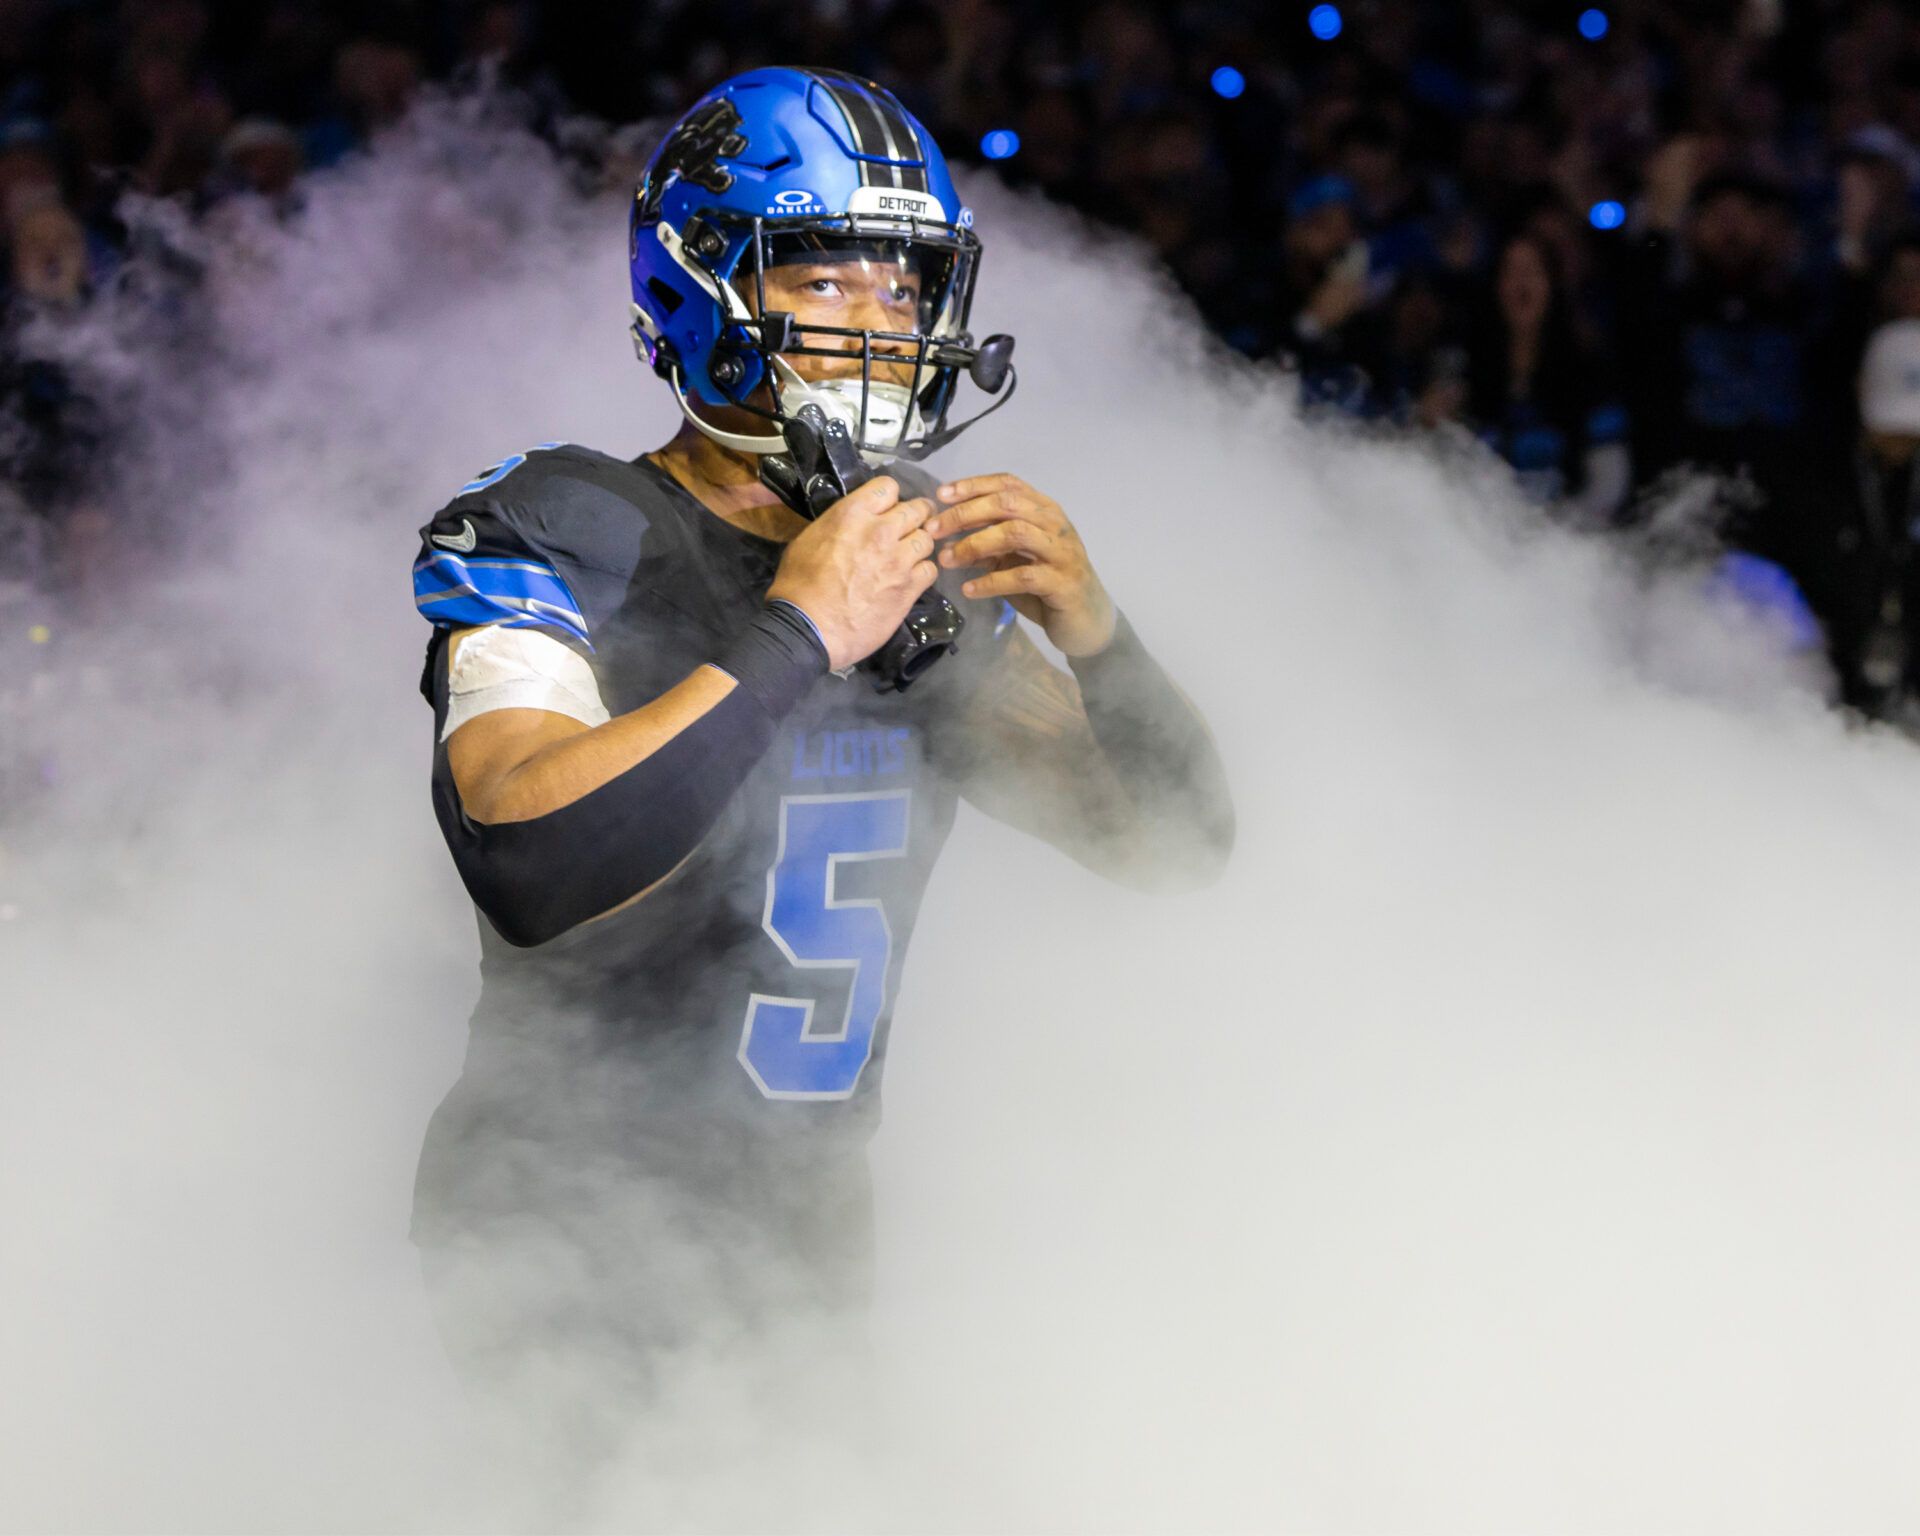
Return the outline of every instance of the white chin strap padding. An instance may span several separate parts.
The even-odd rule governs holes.
[[[829,418],[841,420],[869,463],[885,462],[896,456],[899,444],[922,433],[922,422],[908,386],[889,382],[873,382],[863,391],[860,378],[840,378],[810,382],[794,379],[781,385],[781,406],[788,416],[795,415],[803,404],[816,404]],[[884,446],[874,448],[864,446],[870,439]],[[866,420],[860,420],[864,402]]]
[[[865,390],[866,422],[861,422],[863,392],[860,378],[847,378],[810,382],[804,379],[782,358],[775,354],[770,360],[779,382],[780,409],[791,418],[805,404],[817,405],[828,417],[842,422],[857,445],[872,437],[888,446],[859,450],[870,464],[884,464],[896,457],[898,444],[923,434],[925,426],[907,385],[874,382]],[[701,418],[686,394],[682,373],[674,369],[673,392],[685,418],[716,443],[742,453],[770,454],[787,452],[785,438],[779,434],[752,435],[727,431]]]

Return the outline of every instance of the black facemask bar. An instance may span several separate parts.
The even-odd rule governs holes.
[[[834,215],[768,221],[715,215],[689,221],[684,250],[717,285],[724,281],[712,261],[732,243],[717,225],[750,224],[750,238],[739,259],[750,263],[757,318],[730,322],[717,345],[708,374],[736,406],[784,430],[790,418],[781,403],[775,356],[811,356],[844,363],[856,355],[860,362],[862,451],[890,457],[921,459],[1006,403],[1018,382],[1011,365],[1012,337],[996,336],[976,347],[967,328],[981,244],[970,230],[923,220]],[[861,246],[886,251],[906,250],[919,260],[923,279],[920,331],[894,332],[798,322],[792,314],[767,308],[766,273],[780,263],[775,243],[794,237],[819,239],[822,253],[855,255]],[[869,436],[875,367],[912,371],[906,410],[891,441],[875,441]],[[997,399],[983,410],[950,429],[945,424],[961,370]],[[855,347],[807,344],[808,336],[854,342]],[[749,387],[748,355],[761,361],[760,378]],[[772,407],[749,399],[764,382]],[[910,436],[916,410],[924,430]]]

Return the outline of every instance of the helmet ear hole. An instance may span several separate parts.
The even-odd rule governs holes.
[[[664,314],[670,317],[678,310],[684,301],[684,295],[657,276],[648,276],[645,285],[649,294],[660,307]]]
[[[711,223],[696,216],[687,221],[683,236],[686,247],[697,255],[711,260],[719,257],[726,251],[727,237]]]

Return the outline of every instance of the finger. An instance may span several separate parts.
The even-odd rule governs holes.
[[[944,505],[951,505],[968,500],[980,495],[1011,488],[1029,489],[1019,477],[1006,473],[995,473],[987,475],[965,478],[943,484],[936,491],[937,499]]]
[[[1040,499],[1024,487],[1004,487],[942,509],[928,522],[929,529],[939,537],[1012,517],[1025,517],[1034,521],[1044,515],[1039,505]]]
[[[938,576],[938,568],[929,560],[923,560],[913,567],[911,574],[916,596],[924,592],[934,584]]]
[[[1062,577],[1050,567],[1035,563],[1025,563],[1008,567],[965,582],[962,591],[970,598],[990,598],[1004,596],[1031,595],[1045,599],[1058,593],[1062,585]]]
[[[877,515],[893,507],[899,500],[899,485],[892,477],[882,475],[871,479],[848,494],[839,504],[856,513]]]
[[[899,503],[886,515],[900,519],[900,536],[904,538],[909,533],[923,526],[933,513],[933,504],[928,498],[916,498]]]
[[[1053,552],[1051,536],[1025,519],[1011,518],[970,535],[941,551],[940,562],[947,567],[978,565],[997,557],[1012,554],[1026,554],[1044,558]]]
[[[935,544],[934,538],[923,529],[913,529],[901,542],[901,546],[911,558],[917,561],[930,561],[933,555]]]

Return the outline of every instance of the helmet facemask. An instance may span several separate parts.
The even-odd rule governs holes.
[[[941,311],[959,263],[955,253],[926,251],[907,240],[867,240],[808,231],[768,235],[768,266],[756,273],[755,312],[765,314],[786,307],[779,296],[768,297],[768,284],[781,289],[781,277],[802,268],[866,294],[878,294],[890,317],[888,330],[865,330],[798,319],[787,327],[786,346],[770,354],[770,367],[780,382],[780,412],[792,418],[808,402],[840,421],[870,464],[897,458],[906,444],[925,438],[925,410],[936,405],[942,371],[931,362],[931,349],[941,341]],[[792,365],[800,356],[838,364],[839,370],[825,373]],[[964,335],[947,330],[947,342],[962,342]]]
[[[728,404],[766,420],[770,430],[764,439],[720,434],[689,411],[690,419],[724,443],[759,453],[782,451],[781,433],[803,405],[812,404],[844,425],[870,464],[922,457],[952,435],[944,426],[960,370],[975,366],[978,354],[966,329],[980,245],[971,230],[914,220],[843,215],[794,219],[705,219],[684,245],[682,261],[696,266],[729,313],[708,370],[714,388]],[[890,330],[806,320],[781,306],[782,270],[808,266],[883,297]],[[795,367],[802,357],[840,366]],[[904,303],[884,298],[896,290]]]

